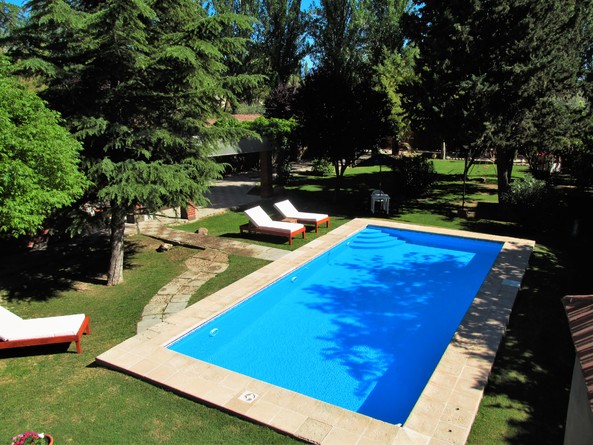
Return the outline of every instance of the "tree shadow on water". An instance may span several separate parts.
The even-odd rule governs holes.
[[[343,279],[331,284],[312,284],[306,289],[320,296],[318,300],[308,305],[311,309],[332,315],[332,329],[319,338],[329,344],[322,353],[327,361],[339,363],[357,383],[353,396],[361,400],[360,412],[393,423],[400,423],[404,421],[454,333],[473,295],[463,298],[450,298],[468,289],[479,288],[482,278],[475,278],[475,265],[468,256],[458,256],[443,251],[434,253],[410,252],[403,254],[401,263],[385,262],[385,257],[358,258],[354,263],[346,266],[350,280]],[[469,277],[461,283],[453,276],[461,270],[466,271]]]

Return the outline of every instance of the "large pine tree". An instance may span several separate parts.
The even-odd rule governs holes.
[[[88,174],[95,185],[93,199],[106,203],[111,217],[111,258],[107,284],[117,284],[123,281],[124,232],[126,215],[139,206],[154,211],[166,206],[184,205],[190,200],[197,204],[205,204],[204,195],[213,179],[220,175],[222,168],[209,157],[221,141],[238,139],[244,130],[211,125],[211,119],[222,119],[221,101],[230,95],[235,82],[246,80],[228,77],[225,63],[243,49],[244,41],[231,38],[222,38],[225,28],[249,26],[243,19],[229,15],[209,16],[196,1],[188,0],[150,1],[146,0],[109,0],[105,2],[78,1],[74,7],[61,1],[61,14],[79,17],[82,24],[75,29],[73,55],[54,67],[53,77],[46,77],[47,87],[46,96],[52,105],[61,111],[84,146],[84,156]],[[30,29],[49,21],[51,10],[46,14],[32,14],[29,24]],[[49,64],[55,63],[56,57],[44,60]]]
[[[488,148],[496,151],[498,172],[499,198],[503,198],[509,187],[514,157],[518,150],[549,150],[560,147],[573,129],[579,110],[578,74],[585,41],[583,22],[590,16],[590,2],[585,0],[560,1],[516,0],[458,0],[447,2],[428,0],[419,3],[417,19],[420,24],[417,40],[420,51],[419,69],[421,90],[419,95],[420,115],[425,121],[425,126],[440,134],[444,140],[460,149],[477,150]]]

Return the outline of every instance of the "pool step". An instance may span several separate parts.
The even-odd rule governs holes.
[[[388,248],[392,248],[406,243],[406,241],[382,231],[369,231],[356,236],[350,243],[349,241],[348,246],[354,249],[367,249]]]

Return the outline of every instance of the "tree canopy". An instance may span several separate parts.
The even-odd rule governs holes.
[[[503,197],[508,189],[514,158],[517,151],[553,151],[566,146],[577,120],[584,110],[585,103],[580,99],[579,74],[585,43],[590,38],[584,31],[584,25],[590,18],[591,9],[590,2],[580,0],[562,1],[511,0],[489,1],[464,0],[445,2],[428,0],[418,3],[416,40],[420,50],[418,66],[420,78],[417,98],[420,105],[418,114],[425,127],[431,129],[450,145],[463,150],[493,149],[496,153],[499,181],[499,196]]]
[[[231,141],[249,133],[242,128],[211,125],[212,119],[222,119],[225,115],[221,102],[252,82],[248,75],[229,76],[228,62],[244,51],[245,40],[229,36],[228,28],[249,28],[252,20],[231,14],[210,15],[194,0],[171,0],[154,2],[145,0],[112,0],[105,2],[80,1],[71,4],[58,0],[31,2],[30,17],[14,42],[21,53],[20,68],[42,77],[46,87],[44,95],[52,106],[61,111],[75,135],[83,142],[84,165],[95,186],[87,198],[93,202],[103,202],[108,206],[111,219],[112,256],[108,278],[109,285],[123,281],[123,236],[126,215],[141,207],[153,212],[165,206],[185,206],[189,200],[199,205],[207,203],[204,195],[212,180],[221,174],[223,167],[209,157],[222,141]],[[28,58],[26,48],[44,37],[44,45],[33,44]],[[47,25],[51,28],[41,36],[38,31]],[[73,34],[65,43],[65,34]]]
[[[10,66],[5,55],[0,57],[0,235],[16,236],[30,234],[42,227],[46,218],[54,210],[68,205],[81,195],[88,183],[80,168],[79,152],[82,148],[81,144],[61,125],[62,121],[59,114],[47,108],[43,101],[34,93],[24,89],[10,72]]]

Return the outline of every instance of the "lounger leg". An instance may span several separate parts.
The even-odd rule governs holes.
[[[80,354],[82,353],[81,344],[81,340],[79,336],[75,341],[76,345],[77,353]]]

